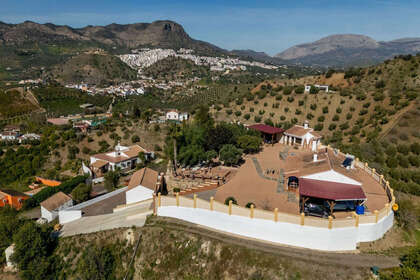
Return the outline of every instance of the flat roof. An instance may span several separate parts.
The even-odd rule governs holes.
[[[305,196],[324,199],[337,201],[354,200],[365,200],[366,196],[361,186],[357,185],[326,181],[317,180],[304,178],[299,178],[299,193],[301,196]]]

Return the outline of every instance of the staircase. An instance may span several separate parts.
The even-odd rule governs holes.
[[[197,186],[194,186],[180,191],[179,194],[180,195],[186,195],[200,192],[205,191],[216,189],[218,186],[219,188],[219,183],[216,181],[207,181]]]

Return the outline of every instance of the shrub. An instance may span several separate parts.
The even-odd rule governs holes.
[[[136,143],[140,142],[140,137],[137,135],[133,135],[131,138],[132,143]]]
[[[241,111],[237,111],[235,112],[235,116],[237,116],[237,117],[241,116],[242,112],[241,114]]]
[[[284,121],[286,118],[284,115],[281,115],[280,118],[280,120]]]
[[[230,196],[225,199],[225,203],[223,204],[228,205],[229,205],[229,201],[232,201],[232,205],[233,204],[237,205],[237,202],[235,198],[231,196]]]
[[[315,131],[321,131],[323,128],[323,124],[321,123],[317,123],[314,128]]]
[[[328,107],[326,106],[322,108],[322,110],[323,114],[327,114],[329,111]]]
[[[295,92],[297,94],[303,94],[304,92],[305,87],[303,85],[299,85],[301,86],[296,87]]]
[[[268,103],[266,102],[264,102],[263,106],[266,107],[268,106]]]
[[[339,121],[339,114],[338,116],[337,114],[333,116],[332,121]]]
[[[275,99],[278,101],[282,100],[282,98],[283,96],[279,94],[280,95],[277,95]]]
[[[226,111],[227,115],[230,115],[234,112],[230,109],[227,109]]]
[[[304,101],[303,100],[299,100],[298,103],[299,106],[303,106],[304,105]]]
[[[251,204],[252,206],[253,204],[255,209],[255,204],[252,202],[248,202],[245,207],[247,208],[251,208]]]
[[[247,113],[244,115],[244,119],[249,120],[250,119],[250,115],[251,114]]]
[[[319,92],[319,88],[315,87],[316,86],[311,86],[309,93],[312,94],[317,94]]]
[[[254,108],[252,107],[250,107],[249,110],[250,112],[254,112]]]
[[[320,117],[319,116],[317,120],[319,121],[317,122],[324,122],[325,118],[325,116],[321,116]]]
[[[286,95],[290,95],[292,92],[292,88],[290,87],[285,87],[283,90],[283,94]]]
[[[372,103],[368,102],[364,104],[363,105],[364,108],[369,108],[371,104]]]
[[[293,96],[289,96],[287,99],[288,102],[291,103],[294,101],[294,97]]]
[[[337,114],[338,112],[338,114],[342,112],[342,108],[341,107],[337,107],[336,112]]]
[[[337,124],[333,123],[329,125],[328,129],[331,131],[335,130],[336,129],[336,125]]]
[[[316,104],[311,104],[310,107],[311,110],[316,110],[317,106]]]
[[[264,115],[265,114],[265,110],[259,110],[259,115]]]
[[[288,107],[285,107],[284,110],[286,113],[290,110],[289,109]]]
[[[310,113],[309,112],[306,116],[307,119],[310,120],[315,116]]]
[[[303,112],[301,110],[297,109],[296,108],[295,114],[297,115],[299,115]]]
[[[346,118],[348,120],[352,119],[352,114],[351,113],[347,113]]]
[[[254,119],[255,122],[257,123],[261,122],[261,119],[263,119],[259,116],[255,116]]]

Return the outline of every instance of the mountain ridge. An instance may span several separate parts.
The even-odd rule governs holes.
[[[322,38],[313,42],[295,45],[273,56],[291,63],[295,63],[315,66],[336,67],[365,66],[381,62],[396,55],[407,54],[414,54],[420,51],[420,38],[402,38],[389,41],[377,41],[368,36],[357,34],[334,34]]]

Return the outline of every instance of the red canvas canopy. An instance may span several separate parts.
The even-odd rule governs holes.
[[[363,190],[360,185],[347,184],[327,181],[316,180],[312,179],[300,178],[299,181],[299,194],[302,196],[312,197],[324,199],[337,201],[354,200],[365,200],[366,196]]]
[[[274,127],[268,125],[262,124],[257,124],[249,126],[249,128],[254,129],[263,133],[270,134],[274,134],[283,133],[284,131],[283,129]]]

